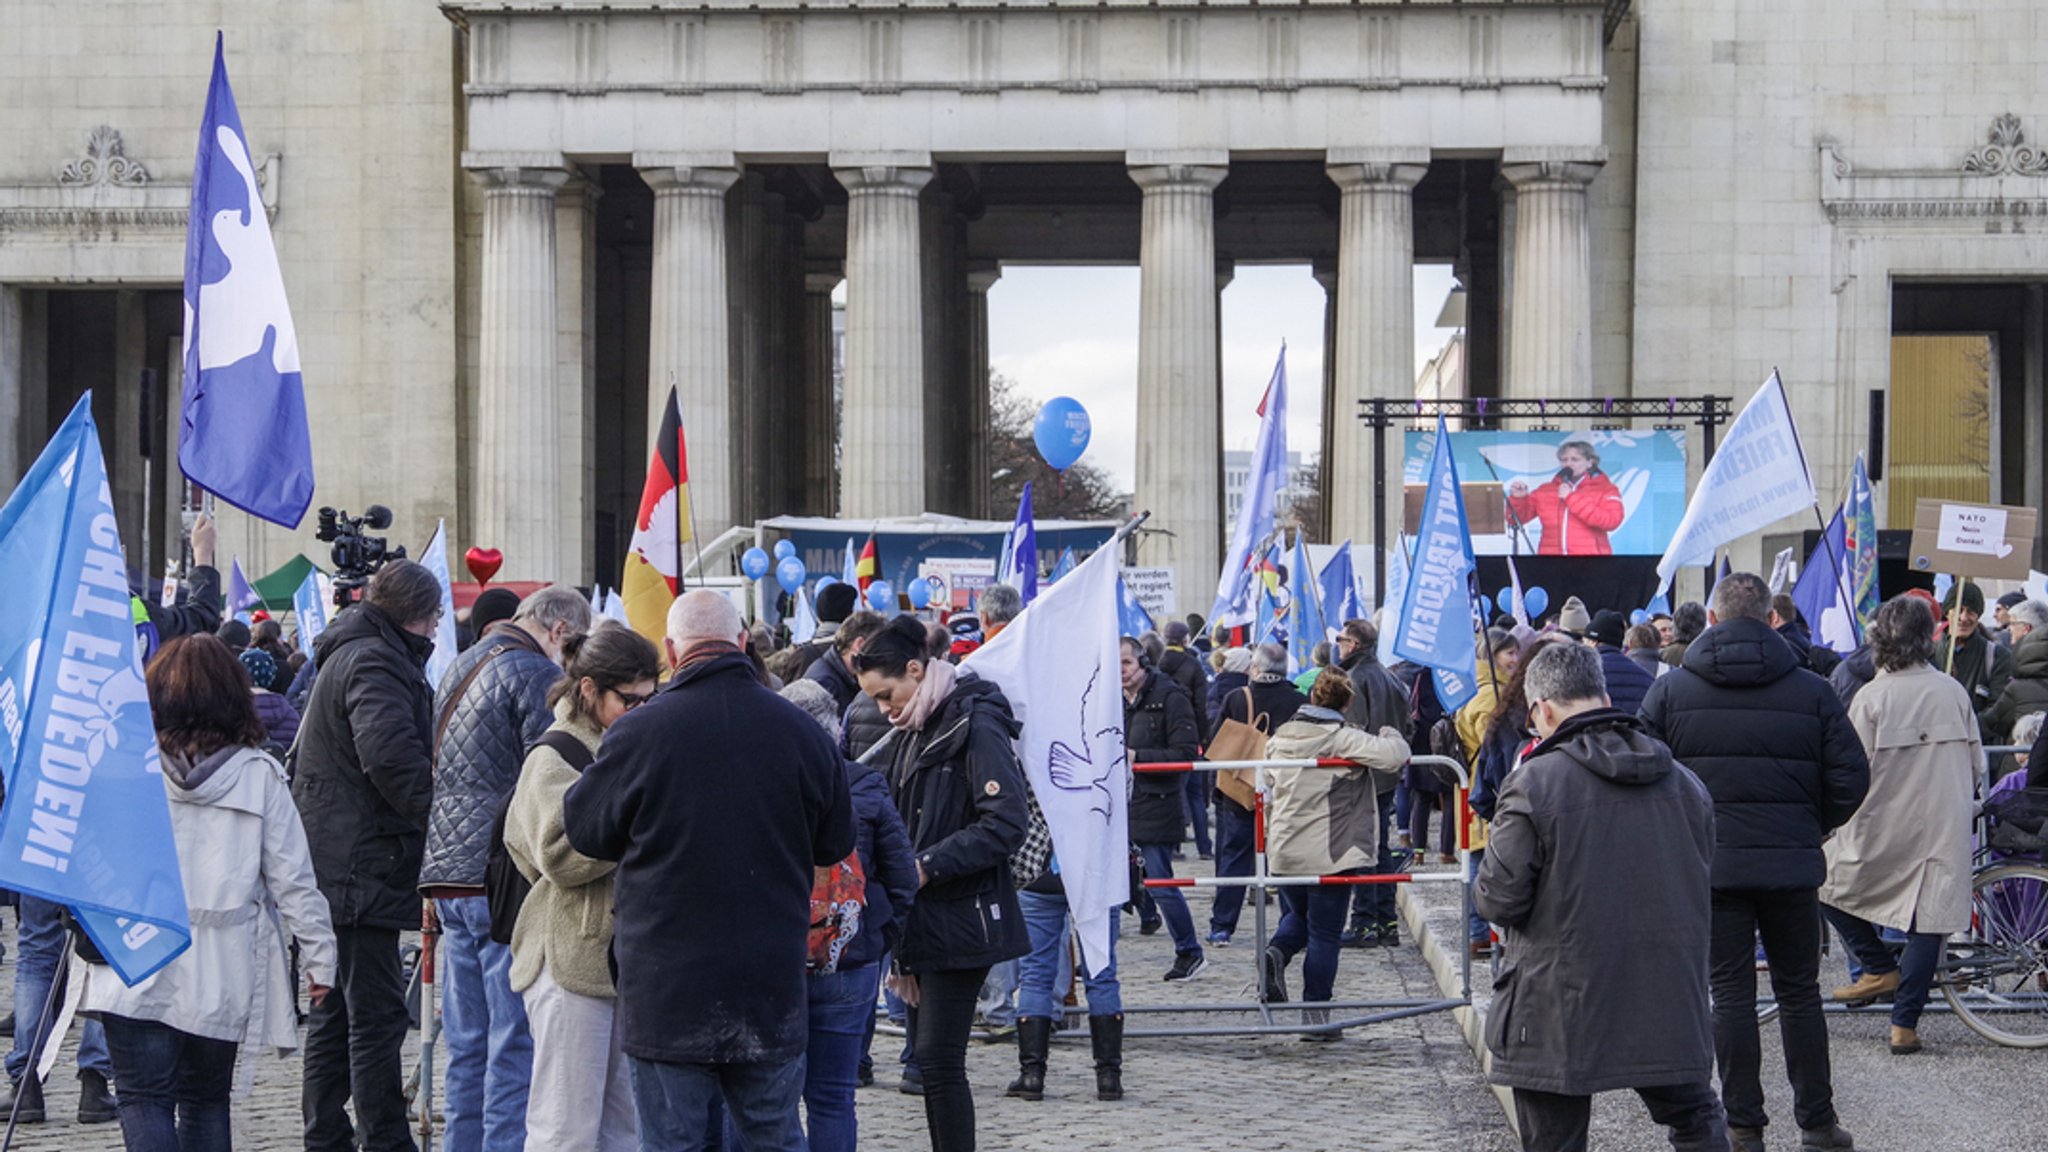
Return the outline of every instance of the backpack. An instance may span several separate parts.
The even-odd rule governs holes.
[[[866,902],[866,877],[857,850],[836,864],[815,868],[811,898],[811,914],[808,937],[807,967],[813,975],[836,973],[843,952],[859,933]]]
[[[520,909],[534,886],[519,870],[505,846],[504,837],[508,813],[517,788],[498,805],[494,816],[486,853],[485,887],[491,940],[499,944],[510,945]],[[587,769],[594,759],[591,750],[579,739],[567,731],[553,730],[543,734],[529,749],[546,746],[556,752],[578,773]]]

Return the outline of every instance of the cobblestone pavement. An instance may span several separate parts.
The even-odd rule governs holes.
[[[1131,1038],[1126,1044],[1124,1101],[1096,1102],[1086,1035],[1054,1044],[1047,1099],[1033,1105],[1000,1094],[1016,1071],[1013,1045],[978,1042],[969,1054],[983,1148],[1032,1150],[1091,1148],[1234,1152],[1255,1132],[1259,1147],[1296,1150],[1504,1152],[1514,1146],[1497,1105],[1448,1013],[1351,1030],[1337,1043],[1309,1043],[1294,1037]],[[1211,967],[1191,983],[1170,986],[1159,979],[1173,958],[1168,934],[1141,938],[1127,915],[1119,952],[1128,1004],[1243,1002],[1250,997],[1252,957],[1249,908],[1240,944],[1210,951]],[[298,1149],[299,1063],[260,1058],[254,1097],[235,1107],[238,1152],[285,1152]],[[894,1090],[898,1039],[883,1034],[876,1039],[879,1084],[858,1094],[863,1147],[878,1149],[926,1148],[922,1101]],[[75,1030],[47,1089],[50,1123],[20,1129],[14,1147],[31,1151],[96,1152],[121,1148],[118,1125],[76,1125]],[[1339,999],[1432,999],[1437,996],[1427,969],[1412,944],[1396,951],[1346,951],[1339,970]],[[11,988],[13,945],[10,915],[7,964],[0,965],[0,988]],[[1199,923],[1206,920],[1207,896],[1190,898]],[[1211,1024],[1237,1016],[1176,1019]],[[1288,974],[1298,995],[1300,962]]]
[[[1980,1037],[1952,1016],[1932,1009],[1941,1003],[1939,995],[1920,1024],[1925,1051],[1912,1057],[1894,1057],[1888,1052],[1888,1009],[1828,1016],[1833,1084],[1840,1121],[1866,1152],[2013,1152],[2048,1148],[2048,1094],[2040,1090],[2048,1073],[2048,1051],[2005,1048]],[[1595,1098],[1591,1152],[1639,1152],[1668,1146],[1633,1093],[1617,1092]],[[1771,1124],[1765,1135],[1772,1149],[1796,1150],[1799,1141],[1776,1023],[1762,1025],[1762,1083]],[[1407,889],[1438,939],[1459,940],[1457,888],[1416,886]],[[1822,965],[1824,988],[1847,982],[1846,964],[1838,946]],[[1482,964],[1473,973],[1475,1001],[1490,999],[1490,975]],[[1768,974],[1758,973],[1760,994],[1769,996]]]

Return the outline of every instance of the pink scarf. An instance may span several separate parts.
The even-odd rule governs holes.
[[[899,729],[921,731],[940,706],[952,693],[957,677],[957,668],[947,661],[933,660],[925,664],[924,676],[912,698],[900,714],[891,723]]]

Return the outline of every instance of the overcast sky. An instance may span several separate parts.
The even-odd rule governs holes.
[[[1135,471],[1139,290],[1137,267],[1030,267],[1006,265],[989,298],[992,367],[1039,401],[1065,394],[1081,402],[1091,415],[1093,435],[1084,459],[1107,469],[1125,492],[1132,488]],[[1321,445],[1324,292],[1306,266],[1240,266],[1222,298],[1224,449],[1251,449],[1257,430],[1256,408],[1283,340],[1288,344],[1289,449],[1313,457]],[[1448,266],[1423,264],[1416,269],[1415,361],[1418,371],[1452,334],[1433,325],[1453,281]]]

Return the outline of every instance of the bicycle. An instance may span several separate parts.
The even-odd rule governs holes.
[[[1975,859],[1981,862],[1973,874],[1970,930],[1949,940],[1936,982],[1951,1010],[1972,1030],[1995,1043],[2018,1048],[2048,1048],[2048,866],[2042,863],[2043,830],[2037,821],[2032,832],[1994,814],[1987,800],[1986,835]],[[2024,804],[2033,794],[2014,789]]]

